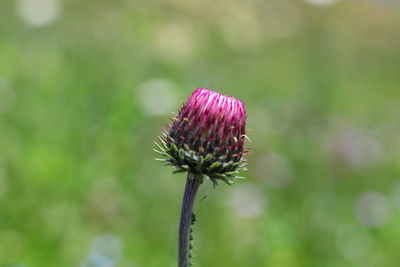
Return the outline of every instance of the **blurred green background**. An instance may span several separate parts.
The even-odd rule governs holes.
[[[15,0],[0,0],[0,267],[127,267],[176,266],[177,226],[186,175],[172,175],[171,170],[154,161],[153,142],[169,118],[197,87],[210,88],[241,99],[247,107],[251,153],[247,180],[230,187],[222,184],[214,191],[208,183],[202,186],[200,196],[210,193],[209,197],[198,205],[194,258],[195,266],[220,267],[309,267],[391,267],[400,266],[400,3],[396,1],[279,0],[269,1],[253,0],[191,1],[185,0],[149,1]]]

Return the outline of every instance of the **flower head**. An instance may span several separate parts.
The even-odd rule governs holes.
[[[244,104],[239,100],[212,91],[207,89],[197,89],[189,98],[179,111],[178,115],[172,119],[172,125],[168,126],[169,131],[164,130],[163,136],[159,138],[163,146],[158,146],[161,151],[157,151],[165,158],[160,161],[165,161],[168,165],[172,165],[176,168],[175,173],[188,171],[193,174],[208,178],[216,184],[218,180],[222,180],[230,185],[234,179],[239,178],[237,174],[246,164],[242,156],[247,153],[244,147],[245,140],[246,112]]]

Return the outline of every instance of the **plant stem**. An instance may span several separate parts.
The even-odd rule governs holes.
[[[182,205],[179,229],[178,246],[178,267],[189,267],[189,249],[190,231],[193,209],[194,204],[198,189],[202,181],[197,177],[188,173]]]

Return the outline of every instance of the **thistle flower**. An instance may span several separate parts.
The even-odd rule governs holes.
[[[240,171],[245,169],[246,161],[243,157],[247,152],[244,148],[245,139],[246,113],[244,105],[240,100],[217,93],[207,89],[197,89],[189,98],[186,103],[182,106],[179,112],[172,120],[172,125],[168,126],[169,131],[164,130],[162,137],[160,137],[161,145],[157,145],[160,151],[156,151],[164,158],[159,160],[165,162],[169,165],[173,165],[175,169],[174,173],[183,172],[188,172],[193,176],[209,179],[217,186],[219,179],[230,185],[235,179],[242,178],[237,175]]]
[[[244,157],[247,153],[244,147],[245,139],[246,113],[244,105],[240,100],[217,93],[207,89],[196,89],[172,120],[172,125],[168,126],[169,131],[163,129],[163,135],[159,138],[162,145],[156,144],[159,150],[154,150],[164,157],[158,160],[164,162],[168,165],[172,165],[175,169],[174,173],[183,172],[188,172],[182,206],[179,229],[178,267],[187,267],[192,266],[190,249],[194,246],[190,242],[193,238],[192,227],[196,220],[193,208],[198,188],[205,178],[211,180],[217,186],[219,179],[230,185],[235,179],[242,178],[237,175],[246,165]]]

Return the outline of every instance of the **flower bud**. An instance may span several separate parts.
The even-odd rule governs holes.
[[[176,167],[174,173],[190,171],[190,174],[211,179],[216,186],[218,179],[230,184],[235,180],[233,179],[242,178],[237,176],[238,172],[244,169],[245,164],[243,157],[247,152],[244,148],[245,139],[246,113],[245,106],[240,100],[217,93],[207,89],[197,89],[189,98],[179,111],[178,115],[172,119],[172,125],[168,126],[169,132],[163,129],[164,133],[160,138],[161,146],[157,144],[158,148],[162,151],[158,151],[165,159],[158,159]]]

